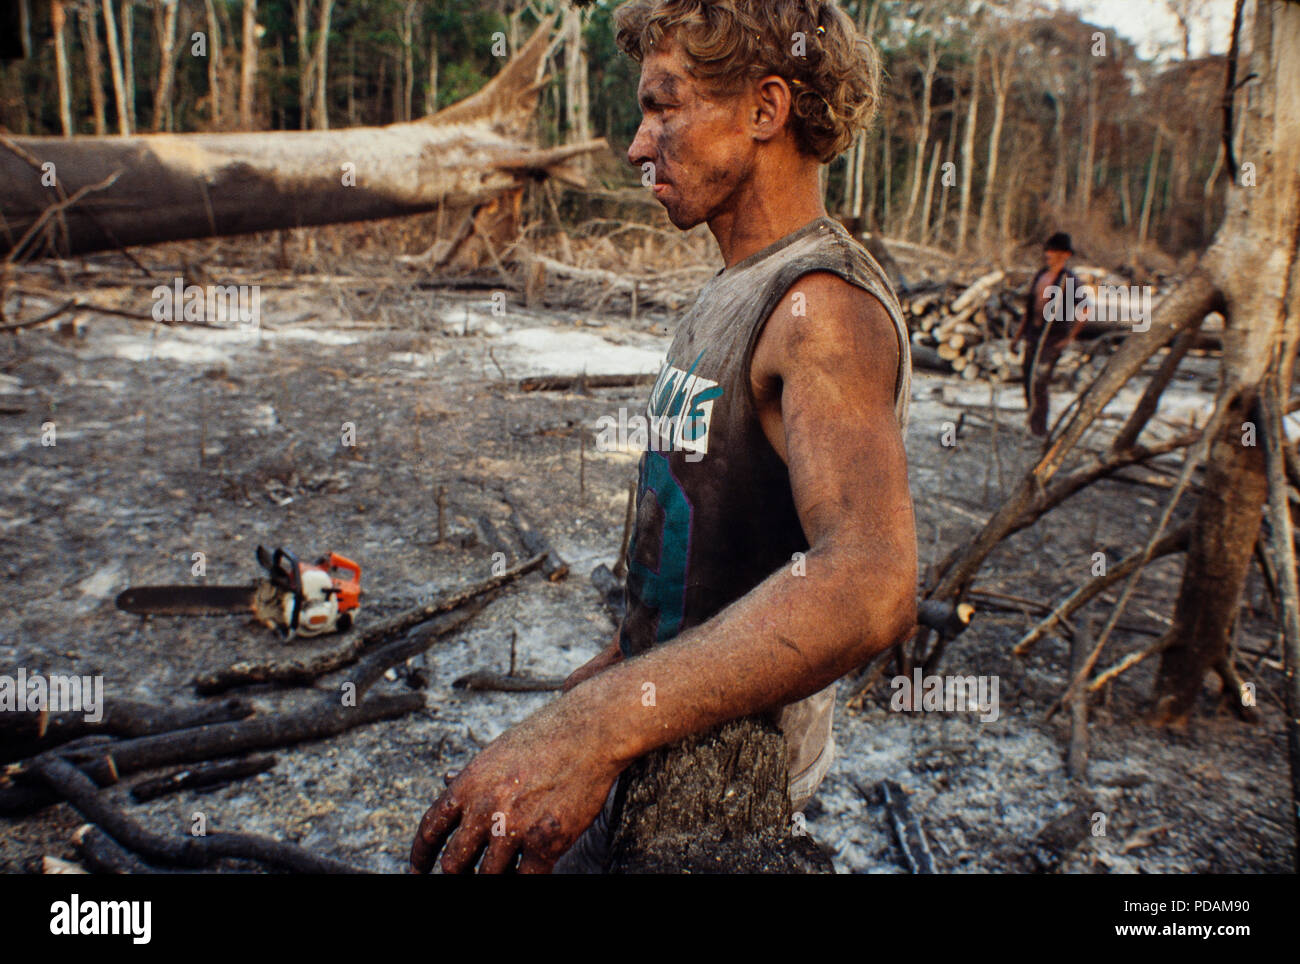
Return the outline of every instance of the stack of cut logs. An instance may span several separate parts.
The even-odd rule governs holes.
[[[931,282],[914,288],[901,299],[911,334],[913,366],[920,368],[958,374],[964,379],[989,378],[1000,381],[1013,381],[1020,376],[1021,351],[1012,351],[1011,342],[1023,310],[1023,295],[1018,288],[1007,283],[1005,273],[999,270],[983,276],[966,287],[953,282]]]

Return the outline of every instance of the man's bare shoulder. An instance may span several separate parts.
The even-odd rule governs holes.
[[[901,353],[896,328],[885,306],[871,293],[831,272],[818,270],[800,277],[786,292],[768,318],[754,353],[751,375],[756,386],[772,380],[786,381],[797,371],[808,366],[848,373],[874,384],[887,384],[892,391]]]

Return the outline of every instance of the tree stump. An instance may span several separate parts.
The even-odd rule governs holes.
[[[623,775],[612,821],[611,873],[833,873],[832,863],[793,816],[788,790],[785,738],[773,724],[760,718],[745,718],[654,752],[637,761]]]

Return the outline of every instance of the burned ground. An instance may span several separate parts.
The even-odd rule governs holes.
[[[587,575],[616,556],[635,451],[597,451],[597,419],[641,410],[644,389],[595,389],[586,394],[519,391],[518,378],[539,373],[654,371],[667,344],[668,317],[522,308],[512,295],[498,314],[490,290],[421,289],[385,282],[383,264],[347,277],[268,275],[244,266],[222,281],[264,284],[260,331],[171,327],[83,312],[74,332],[22,331],[0,346],[0,468],[6,477],[0,535],[11,613],[0,633],[0,665],[44,673],[103,674],[107,696],[191,705],[196,673],[322,641],[285,642],[241,618],[142,619],[117,612],[112,597],[127,584],[189,582],[194,552],[204,552],[209,583],[239,583],[255,576],[254,546],[286,545],[306,557],[334,549],[363,566],[362,625],[490,573],[493,552],[476,520],[486,515],[507,531],[508,493],[573,567],[567,581],[526,577],[465,628],[440,642],[377,692],[424,684],[426,710],[283,751],[271,772],[221,789],[132,805],[124,784],[108,792],[152,829],[184,835],[200,811],[211,829],[263,831],[382,872],[402,870],[416,822],[449,771],[550,695],[463,692],[450,684],[469,669],[506,670],[514,637],[520,673],[563,676],[606,644],[614,627]],[[944,673],[999,676],[1000,717],[890,712],[888,679],[853,710],[844,705],[853,683],[842,684],[837,719],[838,758],[807,820],[842,872],[902,870],[874,786],[889,778],[909,789],[942,871],[1280,872],[1289,869],[1292,850],[1276,634],[1268,601],[1252,580],[1239,630],[1242,675],[1258,684],[1261,724],[1215,714],[1211,693],[1188,731],[1155,730],[1143,722],[1155,661],[1122,675],[1093,714],[1090,780],[1081,788],[1067,780],[1063,763],[1068,720],[1043,716],[1067,683],[1068,642],[1049,636],[1024,659],[1009,654],[1033,615],[984,607],[948,652]],[[918,372],[907,439],[923,566],[974,532],[1039,451],[1025,434],[1019,387],[1002,388],[992,410],[988,387]],[[1094,551],[1114,561],[1141,545],[1168,493],[1139,472],[1128,481],[1099,482],[999,549],[975,586],[1049,604],[1089,577]],[[75,856],[68,837],[80,818],[63,805],[3,825],[0,870],[27,870],[40,855]],[[153,283],[133,281],[119,258],[69,266],[68,293],[147,315]],[[1178,556],[1150,567],[1128,612],[1136,630],[1166,623],[1182,560]],[[1162,413],[1171,428],[1207,411],[1214,361],[1199,359],[1168,395]],[[307,692],[258,686],[246,691],[261,711],[301,704]],[[1103,664],[1151,641],[1149,634],[1118,632]],[[437,488],[446,488],[445,541],[438,543]],[[966,411],[955,446],[941,439]],[[42,444],[45,424],[53,422],[55,445]],[[342,444],[350,422],[357,444]]]

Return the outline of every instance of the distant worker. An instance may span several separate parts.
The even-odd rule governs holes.
[[[1055,365],[1067,346],[1077,337],[1087,318],[1086,307],[1076,301],[1075,292],[1083,291],[1083,286],[1066,265],[1073,252],[1069,234],[1057,232],[1047,240],[1044,247],[1045,266],[1034,277],[1029,287],[1025,311],[1012,343],[1013,350],[1024,341],[1023,370],[1029,429],[1034,436],[1046,438],[1048,431],[1049,387]]]

